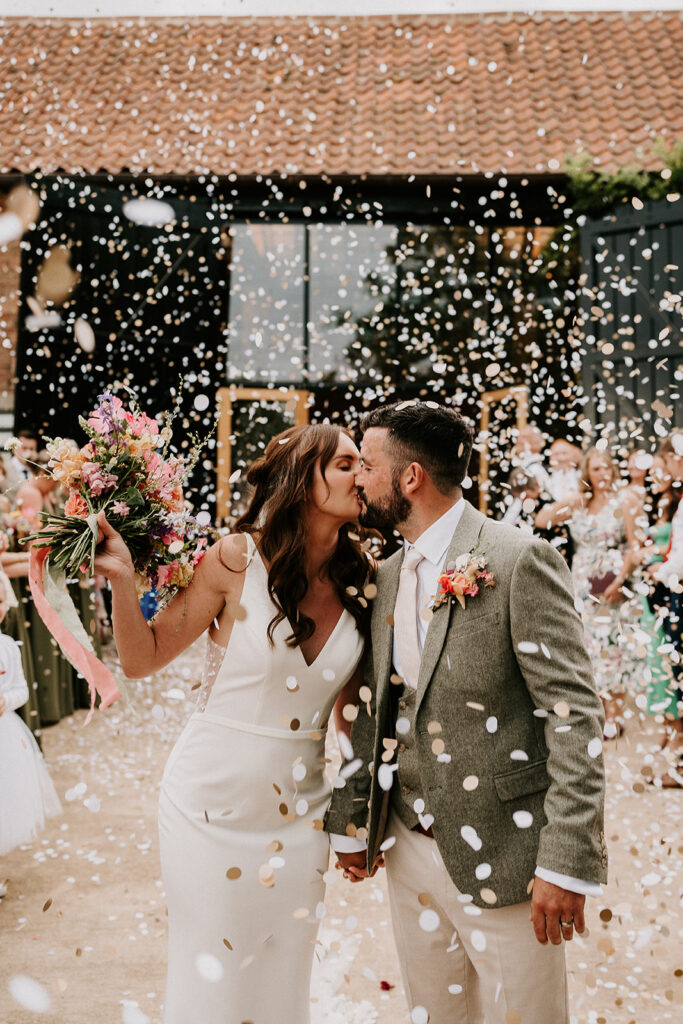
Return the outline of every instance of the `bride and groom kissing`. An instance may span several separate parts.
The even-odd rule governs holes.
[[[479,514],[461,495],[472,447],[472,431],[458,412],[430,401],[383,405],[363,417],[360,453],[348,432],[327,424],[294,427],[273,439],[246,475],[254,495],[232,534],[211,546],[186,594],[174,598],[149,625],[139,610],[129,552],[102,515],[97,570],[111,578],[115,638],[122,667],[129,676],[150,675],[210,631],[198,704],[166,763],[159,802],[160,853],[169,914],[169,959],[164,1024],[302,1024],[309,1019],[309,980],[331,841],[338,868],[355,884],[385,865],[393,926],[411,1021],[438,1024],[569,1021],[564,942],[583,931],[585,895],[599,895],[608,865],[603,830],[602,713],[565,562],[549,544]],[[331,800],[325,774],[325,730],[331,715],[347,734],[345,764]],[[400,532],[405,545],[377,567],[358,534],[364,527]]]

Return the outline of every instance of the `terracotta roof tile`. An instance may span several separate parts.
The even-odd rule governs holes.
[[[537,14],[345,18],[9,20],[0,21],[0,171],[148,171],[154,174],[270,174],[383,175],[555,171],[567,154],[587,150],[605,169],[637,158],[651,168],[659,165],[651,149],[657,138],[683,138],[683,108],[679,98],[683,60],[683,16],[681,12],[624,14]]]

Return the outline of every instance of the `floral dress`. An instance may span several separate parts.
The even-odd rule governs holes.
[[[634,651],[633,629],[637,619],[629,601],[611,605],[591,594],[591,578],[613,573],[618,576],[622,568],[627,540],[619,497],[615,496],[596,514],[580,508],[571,519],[570,528],[575,547],[572,563],[572,572],[576,594],[583,602],[582,614],[586,645],[592,664],[598,690],[603,694],[636,688],[638,676]]]

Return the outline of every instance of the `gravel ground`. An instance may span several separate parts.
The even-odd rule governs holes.
[[[191,691],[204,651],[199,644],[154,678],[129,685],[133,707],[114,706],[83,730],[83,711],[44,732],[45,753],[65,810],[32,845],[13,851],[0,865],[6,892],[0,903],[0,1024],[25,1024],[39,1020],[54,1024],[160,1024],[165,975],[166,909],[159,869],[156,830],[157,787],[169,749],[191,710]],[[601,900],[590,901],[588,912],[589,935],[568,945],[573,1024],[651,1024],[683,1020],[683,920],[679,912],[683,886],[683,791],[660,791],[646,781],[664,766],[655,752],[656,725],[632,706],[625,738],[608,745],[607,835],[610,851],[611,880]],[[330,870],[326,914],[322,922],[316,954],[312,995],[312,1024],[395,1024],[409,1020],[393,944],[383,875],[354,887]]]

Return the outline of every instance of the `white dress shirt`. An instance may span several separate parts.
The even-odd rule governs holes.
[[[420,614],[420,610],[430,603],[438,590],[438,581],[451,540],[465,508],[465,499],[461,497],[453,506],[429,527],[412,543],[405,541],[405,552],[414,547],[424,556],[416,570],[417,579],[418,643],[422,652],[429,623]],[[603,893],[601,885],[566,876],[537,866],[536,874],[544,880],[568,890],[589,896],[599,896]],[[340,853],[361,851],[367,847],[365,841],[339,834],[330,834],[330,842],[333,850]],[[398,676],[402,674],[395,633],[393,647],[393,665]]]
[[[683,578],[683,500],[679,506],[673,518],[672,523],[671,546],[664,562],[658,563],[653,575],[656,580],[670,587],[674,584],[680,583]]]

